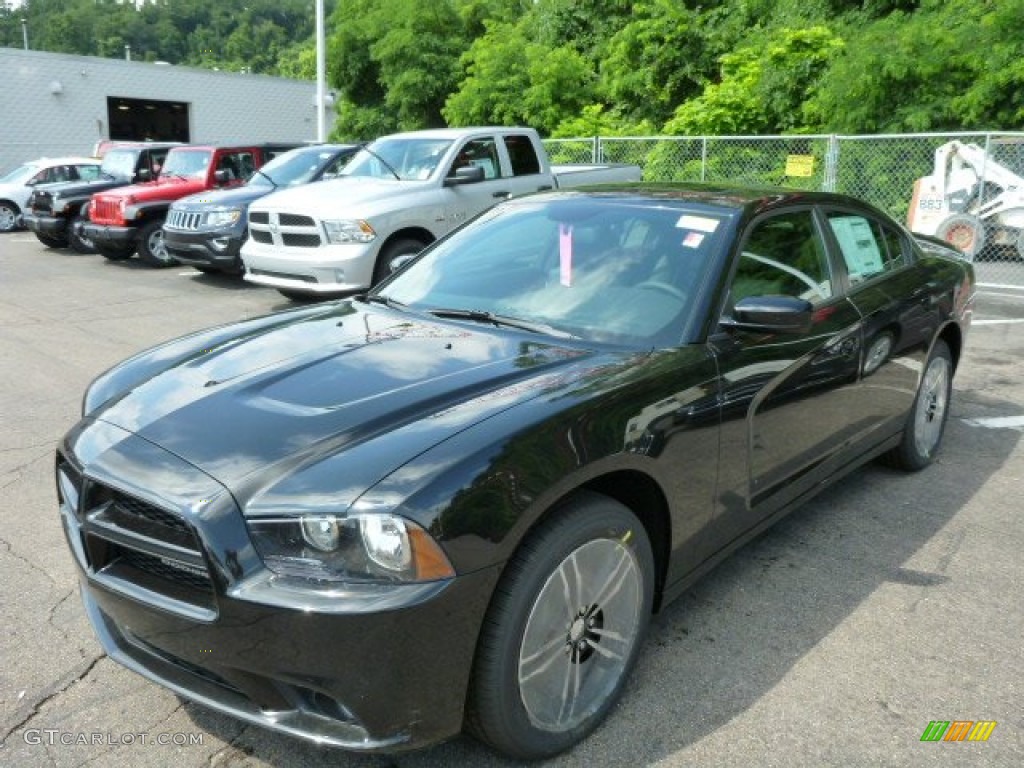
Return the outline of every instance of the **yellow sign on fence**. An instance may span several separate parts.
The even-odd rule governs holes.
[[[812,177],[814,169],[814,155],[787,155],[785,174],[792,177]]]

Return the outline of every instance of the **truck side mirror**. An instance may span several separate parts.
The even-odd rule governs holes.
[[[146,182],[152,180],[152,174],[149,168],[143,168],[139,169],[136,175],[136,180],[140,182]]]
[[[225,169],[220,169],[215,171],[214,178],[215,183],[220,185],[227,184],[233,177],[229,170]]]
[[[444,186],[450,186],[482,182],[485,178],[485,173],[484,168],[477,166],[466,166],[457,169],[454,174],[445,178],[444,182]]]

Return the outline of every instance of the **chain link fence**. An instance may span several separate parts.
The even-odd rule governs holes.
[[[872,203],[915,230],[943,237],[973,255],[980,283],[1024,288],[1024,132],[854,136],[821,135],[805,136],[629,137],[551,139],[544,141],[553,163],[629,163],[641,166],[646,181],[685,181],[774,186],[845,193]]]

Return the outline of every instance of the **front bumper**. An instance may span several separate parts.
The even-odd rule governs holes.
[[[66,437],[58,457],[61,516],[66,537],[78,567],[85,610],[106,653],[115,661],[189,699],[242,720],[318,743],[360,751],[394,751],[421,747],[450,737],[461,731],[465,698],[479,629],[500,568],[494,566],[444,582],[379,588],[371,599],[339,588],[329,610],[312,610],[297,596],[293,605],[258,600],[252,585],[265,584],[268,573],[252,547],[244,520],[225,489],[202,472],[160,448],[109,424],[83,422]],[[176,549],[159,540],[170,525],[177,533]],[[182,543],[191,541],[200,557],[189,555]],[[154,495],[154,478],[162,489]]]
[[[226,272],[240,273],[243,268],[239,253],[244,236],[228,231],[220,231],[200,232],[175,230],[164,226],[164,243],[170,254],[182,263],[197,266],[213,267]]]
[[[82,226],[82,236],[90,240],[99,247],[106,245],[124,247],[135,245],[137,241],[138,231],[137,227],[128,227],[99,224],[92,222],[84,222]]]
[[[22,221],[25,227],[34,232],[45,236],[62,238],[66,236],[68,224],[67,219],[55,216],[39,214],[29,211],[22,214]]]
[[[313,294],[334,294],[365,290],[371,286],[378,241],[367,244],[339,244],[308,248],[289,248],[257,243],[251,237],[242,245],[241,258],[245,266],[245,280],[283,290]]]

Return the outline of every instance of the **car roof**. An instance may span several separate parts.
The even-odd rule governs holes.
[[[57,165],[73,163],[84,164],[92,164],[99,165],[101,161],[97,158],[93,157],[79,156],[62,156],[58,157],[43,157],[28,161],[22,165],[34,165],[46,167]]]
[[[640,201],[657,202],[673,201],[698,203],[716,207],[754,213],[783,205],[811,204],[835,204],[865,208],[873,208],[868,203],[843,194],[802,190],[782,187],[754,186],[689,182],[634,182],[606,184],[571,188],[536,195],[529,198],[564,199],[587,197],[594,199],[618,199],[624,201]]]

